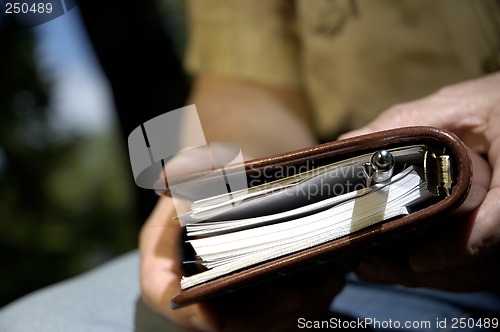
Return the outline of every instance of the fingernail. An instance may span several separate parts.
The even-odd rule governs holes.
[[[431,247],[426,247],[415,251],[410,257],[410,264],[413,270],[420,273],[425,272],[435,271],[442,270],[445,265],[445,261],[443,253],[441,251]]]
[[[190,322],[192,326],[198,330],[208,332],[215,332],[218,330],[207,321],[200,316],[199,315],[195,315],[190,318]]]

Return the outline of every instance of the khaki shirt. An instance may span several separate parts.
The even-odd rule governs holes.
[[[259,0],[190,0],[189,5],[189,41],[185,64],[188,71],[193,74],[204,72],[230,76],[282,87],[300,87],[305,91],[313,110],[314,130],[321,140],[331,139],[340,133],[363,125],[391,105],[425,96],[443,86],[481,76],[483,61],[500,50],[500,13],[498,1],[489,0]]]

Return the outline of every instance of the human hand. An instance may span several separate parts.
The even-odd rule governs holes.
[[[498,289],[498,282],[500,275],[500,114],[500,72],[481,78],[446,87],[425,98],[392,107],[363,128],[344,134],[339,138],[344,138],[392,128],[419,125],[431,126],[450,130],[459,136],[470,149],[474,162],[474,179],[486,191],[484,199],[477,207],[457,220],[456,228],[419,244],[405,259],[399,259],[386,255],[373,256],[365,259],[360,264],[357,272],[364,280],[387,283],[398,283],[410,286],[424,286],[450,290]]]
[[[180,279],[183,273],[178,252],[181,228],[178,221],[171,219],[175,214],[173,200],[168,197],[162,197],[143,227],[140,234],[141,282],[142,295],[145,303],[154,310],[162,314],[179,326],[189,330],[214,331],[232,331],[261,330],[286,331],[296,328],[299,317],[318,318],[327,313],[331,301],[343,286],[343,279],[335,273],[325,273],[311,282],[310,278],[283,279],[284,281],[271,282],[243,291],[208,302],[194,304],[180,309],[172,310],[169,305],[171,299],[180,292]],[[202,152],[189,158],[177,159],[177,166],[169,167],[169,171],[203,169],[208,159]]]
[[[168,197],[161,197],[156,206],[141,229],[139,240],[140,260],[140,276],[142,297],[145,303],[156,312],[164,315],[177,325],[195,330],[213,330],[216,324],[215,317],[205,305],[197,304],[173,311],[170,307],[169,302],[180,290],[180,279],[183,273],[181,267],[180,256],[178,249],[181,229],[178,222],[172,218],[175,216],[175,209],[172,199]]]

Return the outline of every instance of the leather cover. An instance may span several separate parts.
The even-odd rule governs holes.
[[[184,290],[171,300],[171,306],[175,308],[196,302],[206,300],[252,286],[257,287],[259,283],[301,271],[307,273],[318,266],[341,265],[369,249],[411,237],[419,236],[432,225],[442,222],[447,218],[438,218],[449,214],[463,204],[472,186],[472,163],[467,147],[453,134],[444,130],[428,127],[405,127],[332,142],[300,150],[246,162],[245,167],[248,176],[266,167],[266,174],[270,174],[269,170],[278,167],[283,171],[283,167],[304,165],[314,159],[315,165],[337,161],[383,148],[392,148],[420,144],[446,149],[446,153],[452,156],[454,173],[456,181],[451,195],[411,214],[375,225],[350,235],[309,249],[259,264]]]

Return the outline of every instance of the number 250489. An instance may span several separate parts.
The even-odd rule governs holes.
[[[15,2],[12,3],[8,1],[5,5],[5,14],[49,14],[53,11],[52,3],[49,2],[45,3],[37,3]]]

